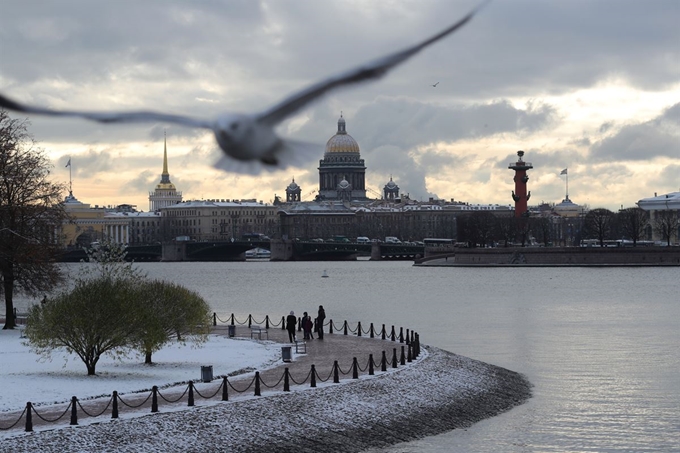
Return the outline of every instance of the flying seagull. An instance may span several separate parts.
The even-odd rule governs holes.
[[[436,86],[440,83],[438,82],[436,82],[436,83],[431,86],[434,87],[438,87]]]
[[[225,153],[214,166],[226,170],[256,174],[263,169],[273,170],[303,163],[320,149],[317,145],[279,138],[274,129],[280,123],[328,91],[344,86],[382,77],[390,70],[430,45],[463,27],[489,1],[487,0],[454,24],[435,35],[415,45],[380,58],[312,85],[292,95],[265,111],[253,114],[225,113],[212,120],[147,111],[105,112],[66,110],[55,110],[39,107],[23,105],[0,94],[0,107],[30,114],[38,114],[56,116],[79,117],[103,123],[161,122],[178,124],[184,126],[209,129],[214,133],[218,144]]]

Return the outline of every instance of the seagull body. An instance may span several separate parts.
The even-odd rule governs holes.
[[[55,116],[78,117],[103,123],[115,123],[160,122],[179,124],[183,126],[208,129],[212,130],[220,147],[225,154],[214,166],[227,170],[257,174],[263,169],[272,170],[304,163],[312,152],[317,153],[319,148],[317,145],[279,138],[275,131],[276,126],[328,91],[344,86],[382,77],[390,70],[430,45],[464,26],[487,3],[485,2],[454,24],[437,34],[415,45],[395,53],[379,58],[359,67],[321,81],[301,91],[290,96],[266,111],[251,115],[226,113],[211,121],[185,116],[148,111],[116,112],[96,112],[69,110],[54,110],[45,108],[23,105],[0,94],[0,107],[24,113]]]
[[[436,82],[436,83],[431,86],[434,87],[438,87],[436,86],[440,83],[438,82]]]

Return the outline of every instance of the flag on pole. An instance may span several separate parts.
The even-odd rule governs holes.
[[[564,175],[568,174],[567,169],[566,167],[565,169],[561,171],[560,175]]]
[[[70,157],[66,165],[65,166],[66,168],[71,166],[71,159]]]

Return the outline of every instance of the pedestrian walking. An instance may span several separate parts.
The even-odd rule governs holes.
[[[289,342],[292,343],[296,340],[296,335],[295,331],[296,329],[297,319],[294,313],[294,311],[290,311],[290,314],[287,316],[286,321],[286,328],[288,332],[289,336]]]
[[[312,331],[314,324],[311,318],[306,311],[304,314],[302,320],[302,326],[304,334],[304,339],[307,340],[313,339]]]
[[[323,340],[323,329],[324,321],[326,317],[325,311],[322,305],[320,305],[319,308],[317,318],[317,325],[318,339]]]

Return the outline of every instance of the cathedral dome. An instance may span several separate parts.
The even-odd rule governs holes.
[[[359,145],[354,138],[347,134],[345,127],[345,121],[342,115],[338,121],[338,130],[336,134],[328,140],[325,150],[325,154],[334,153],[360,153]]]
[[[291,183],[288,186],[286,190],[289,191],[296,191],[299,187],[299,185],[293,179]]]

